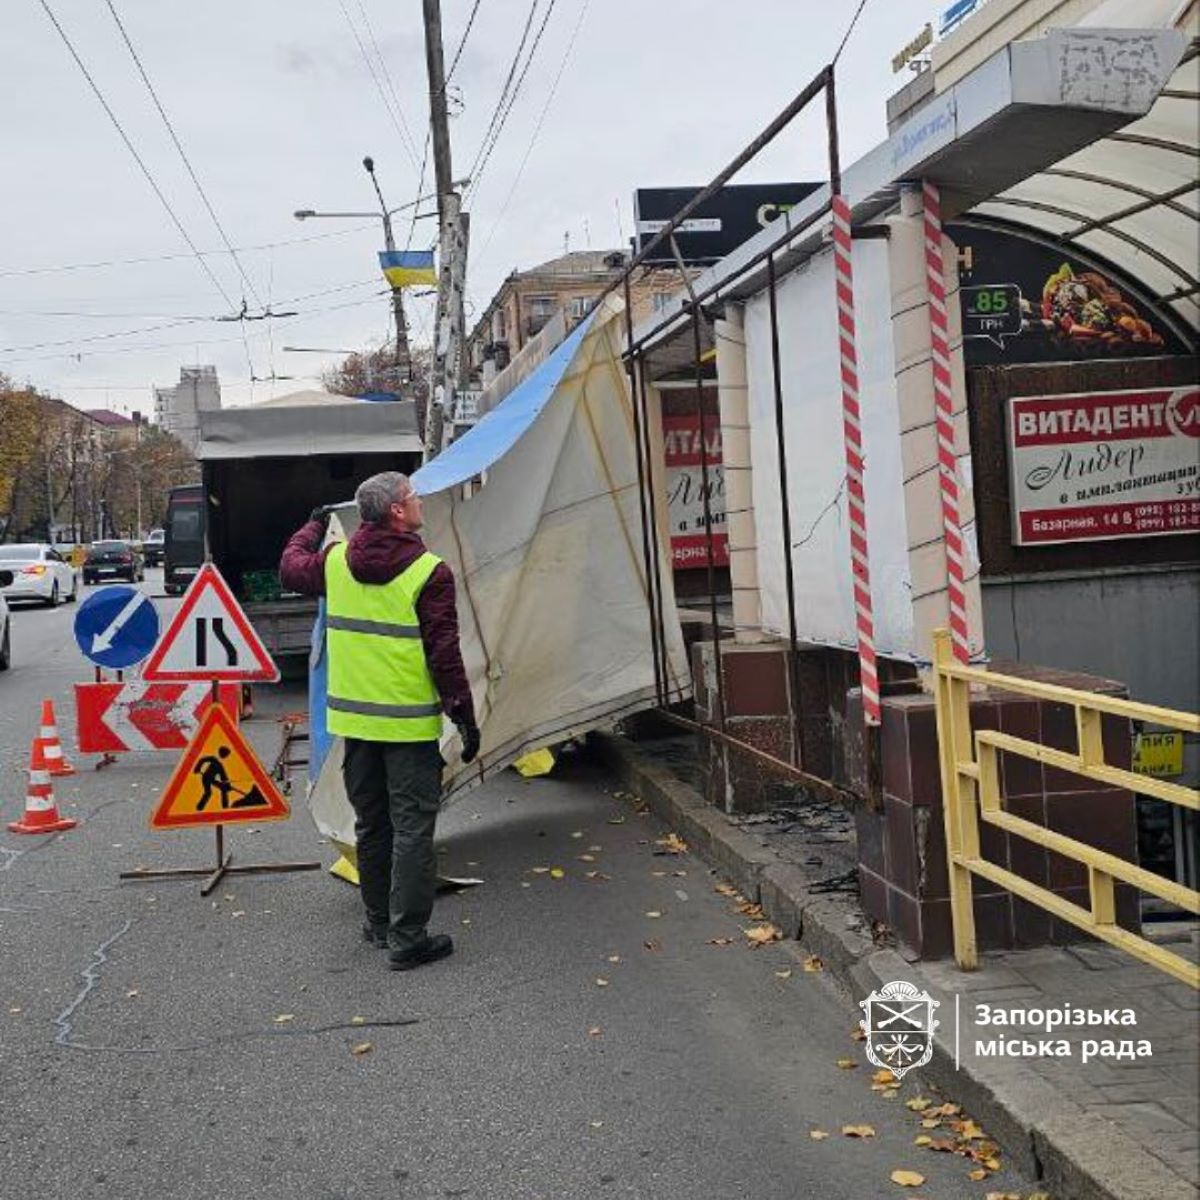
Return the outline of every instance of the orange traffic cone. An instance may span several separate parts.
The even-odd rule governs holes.
[[[31,754],[31,762],[25,812],[21,820],[7,824],[10,832],[36,834],[56,832],[73,828],[78,824],[75,819],[61,817],[56,806],[49,771],[34,766],[38,753],[38,739],[35,739]]]
[[[43,703],[40,732],[34,742],[31,770],[44,770],[53,776],[62,776],[74,774],[76,769],[69,761],[65,759],[57,728],[53,704],[50,699],[45,699]]]

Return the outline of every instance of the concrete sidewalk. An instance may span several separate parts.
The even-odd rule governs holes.
[[[858,1000],[893,979],[910,981],[939,1001],[934,1059],[920,1072],[924,1080],[966,1107],[1028,1175],[1043,1180],[1057,1200],[1098,1196],[1115,1200],[1195,1200],[1200,1180],[1200,1000],[1194,989],[1097,942],[984,955],[978,972],[961,972],[953,962],[913,962],[886,927],[871,924],[859,908],[854,878],[856,855],[852,817],[824,804],[799,806],[750,817],[727,817],[706,803],[694,786],[695,743],[689,736],[635,740],[594,734],[594,743],[613,772],[748,898],[761,904],[767,917],[821,960]],[[1137,1026],[1054,1029],[980,1027],[975,1020],[980,1003],[1003,1009],[1133,1009]],[[1000,1038],[1064,1039],[1071,1044],[1069,1057],[1015,1058],[978,1054],[976,1044]],[[1084,1038],[1149,1040],[1150,1057],[1080,1060]],[[1172,948],[1186,954],[1190,939]]]

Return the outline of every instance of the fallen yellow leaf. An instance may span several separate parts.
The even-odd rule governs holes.
[[[810,1139],[818,1141],[827,1139],[829,1136],[828,1132],[818,1129],[809,1131],[809,1135]]]
[[[780,929],[769,923],[742,930],[753,947],[757,947],[780,939],[782,935]]]
[[[921,1186],[925,1181],[925,1177],[917,1172],[903,1169],[897,1169],[892,1172],[890,1176],[891,1180],[898,1185],[904,1187],[912,1187]]]
[[[858,1064],[854,1059],[846,1058],[840,1058],[836,1061],[836,1065],[841,1069],[848,1070],[857,1068]]]
[[[968,1119],[961,1122],[956,1123],[954,1127],[959,1136],[965,1140],[982,1139],[985,1135],[981,1127],[976,1124],[973,1120]]]
[[[720,883],[715,886],[714,890],[718,895],[727,896],[733,896],[737,894],[737,889],[728,883]]]
[[[350,1023],[353,1025],[361,1025],[365,1024],[365,1018],[361,1016],[353,1016]]]
[[[733,943],[734,939],[730,937],[719,937],[717,938],[709,939],[707,943],[708,944],[716,946],[725,946]]]
[[[578,855],[578,861],[589,863],[595,862],[595,855],[588,853]]]
[[[866,1038],[866,1033],[861,1027],[857,1027],[851,1031],[850,1034],[851,1039],[857,1042],[863,1042]]]
[[[621,963],[621,958],[619,954],[612,954],[607,957],[607,961],[610,963]]]
[[[785,969],[783,970],[778,970],[774,972],[776,978],[783,980],[789,979],[791,977],[792,973],[791,969]]]
[[[661,911],[655,910],[650,910],[645,913],[645,917],[653,919],[661,918],[662,914]]]
[[[872,1074],[872,1081],[877,1084],[898,1084],[899,1082],[890,1070],[886,1069],[882,1069]]]
[[[921,1135],[914,1139],[914,1145],[921,1146],[926,1146],[931,1144],[932,1140],[928,1135]]]
[[[824,967],[823,961],[819,957],[814,955],[810,955],[805,958],[803,964],[804,971],[808,973],[814,973],[823,971]]]
[[[675,855],[686,853],[688,849],[686,842],[672,831],[664,837],[656,841],[656,845],[662,848],[662,852]]]
[[[274,1018],[274,1023],[279,1024],[289,1023],[295,1020],[294,1014],[287,1013],[289,1014],[280,1014]]]
[[[351,1053],[356,1056],[362,1056],[372,1051],[373,1047],[372,1043],[368,1041],[364,1041],[356,1044],[351,1047]]]
[[[981,1168],[977,1168],[968,1172],[967,1178],[972,1181],[975,1182],[981,1181],[987,1178],[988,1172]]]
[[[565,872],[562,868],[554,867],[549,872],[552,879],[561,879],[565,877]]]
[[[940,1119],[927,1117],[921,1121],[921,1128],[931,1129],[940,1127],[941,1123]]]
[[[861,1139],[870,1138],[876,1136],[876,1132],[873,1126],[868,1124],[850,1125],[842,1125],[841,1131],[844,1136]]]
[[[1011,1192],[988,1192],[986,1196],[985,1200],[1021,1200],[1020,1194]],[[1032,1195],[1030,1200],[1033,1200]]]
[[[595,982],[598,987],[607,987],[609,982],[606,978],[602,977],[597,977]]]
[[[592,1129],[599,1129],[603,1127],[604,1121],[594,1120],[588,1123]]]
[[[531,867],[532,872],[536,874],[549,874],[550,868],[545,866]]]
[[[923,1097],[913,1097],[905,1102],[907,1108],[913,1111],[922,1112],[929,1108],[931,1101]]]

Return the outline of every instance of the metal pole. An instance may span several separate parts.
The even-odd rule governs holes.
[[[767,258],[768,292],[773,381],[782,526],[782,544],[788,616],[789,650],[788,670],[791,687],[790,708],[792,720],[792,762],[800,765],[800,700],[798,682],[798,642],[795,597],[795,588],[785,426],[778,325],[775,264],[773,256]]]
[[[393,312],[396,331],[395,360],[397,389],[407,380],[410,355],[403,301],[402,288],[393,286],[392,291]],[[379,201],[384,232],[385,248],[389,251],[395,251],[396,247],[391,217],[375,174],[373,158],[368,156],[363,159],[364,167],[370,176]]]
[[[647,508],[647,490],[643,457],[642,424],[639,408],[639,379],[634,355],[627,355],[626,367],[629,378],[635,438],[635,446],[644,565],[646,572],[646,591],[655,679],[656,699],[660,707],[665,706],[666,688],[660,671],[659,652],[659,632],[656,620],[655,598],[657,575],[652,555]],[[633,336],[630,283],[627,277],[624,282],[625,320],[627,343],[631,351]],[[657,544],[653,546],[654,558],[657,559]]]
[[[646,469],[646,480],[650,499],[649,508],[650,541],[655,550],[653,557],[655,586],[655,616],[659,633],[659,649],[665,701],[670,702],[670,676],[666,647],[663,592],[664,588],[661,576],[661,556],[658,552],[659,540],[657,525],[657,504],[654,498],[660,494],[655,477],[650,437],[648,395],[645,373],[645,358],[639,354],[637,358],[637,368],[640,396],[640,410]]]

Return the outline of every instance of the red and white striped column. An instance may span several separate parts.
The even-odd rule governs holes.
[[[860,674],[865,720],[870,725],[880,724],[879,687],[874,634],[864,487],[864,467],[858,382],[852,260],[851,217],[849,205],[844,196],[836,193],[832,198],[833,239],[841,364],[844,446]]]
[[[955,658],[964,663],[969,662],[968,631],[964,580],[963,551],[953,417],[953,402],[940,209],[940,192],[936,184],[926,180],[923,185],[925,256],[931,338],[931,356],[936,418],[937,447],[944,543],[946,556],[950,630]]]

